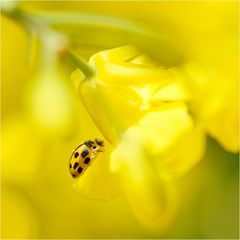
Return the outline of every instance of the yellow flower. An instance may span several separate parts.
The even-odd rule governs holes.
[[[175,202],[172,178],[184,173],[203,157],[204,135],[200,124],[194,122],[188,111],[187,101],[191,98],[191,94],[173,69],[166,69],[138,51],[132,45],[118,48],[98,53],[91,57],[90,64],[96,71],[95,76],[90,79],[85,79],[79,69],[74,72],[72,78],[76,85],[81,99],[91,117],[107,141],[113,146],[113,150],[109,152],[110,163],[110,171],[119,173],[121,184],[136,216],[144,225],[150,228],[157,228],[165,226],[171,218],[175,208]],[[76,189],[80,191],[84,189],[84,176],[78,180]]]
[[[10,21],[3,12],[2,19],[4,23],[3,54],[3,143],[3,237],[53,237],[68,238],[145,236],[150,238],[176,236],[193,234],[197,236],[227,235],[231,237],[237,235],[236,193],[237,189],[237,157],[226,153],[211,143],[205,161],[182,178],[203,156],[206,134],[213,136],[227,151],[238,152],[238,85],[235,81],[238,77],[237,52],[238,42],[237,27],[237,3],[177,3],[155,2],[151,3],[111,2],[90,4],[84,2],[48,4],[30,4],[21,2],[16,12],[7,10]],[[76,95],[71,89],[57,65],[70,67],[64,55],[60,60],[55,48],[60,41],[57,37],[52,43],[49,34],[50,26],[65,34],[81,55],[89,57],[94,52],[128,43],[133,44],[159,62],[156,62],[133,47],[128,46],[98,53],[92,57],[89,64],[95,74],[90,80],[83,76],[84,67],[74,73],[73,77],[83,104],[77,103]],[[122,197],[106,203],[79,198],[69,187],[73,180],[66,169],[70,149],[82,140],[96,137],[105,138],[107,152],[99,156],[92,166],[81,178],[77,179],[74,187],[77,193],[92,199],[103,199],[115,197],[122,189]],[[132,211],[142,225],[152,229],[164,228],[172,220],[179,203],[181,211],[167,232],[158,231],[152,232],[136,225],[124,203],[129,202]],[[26,34],[25,29],[33,30],[36,38],[40,37],[47,49],[37,47]],[[45,66],[30,79],[29,76],[40,61]],[[226,213],[232,224],[222,229]],[[232,207],[226,211],[219,211],[226,203]],[[198,219],[189,226],[189,219]],[[137,26],[144,22],[145,30]],[[113,16],[124,17],[119,20]],[[221,199],[216,205],[215,199]],[[218,211],[218,219],[214,219]]]

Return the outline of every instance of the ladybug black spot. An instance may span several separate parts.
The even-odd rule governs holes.
[[[93,146],[93,149],[96,149],[96,146]]]
[[[86,164],[88,164],[90,162],[90,158],[89,157],[85,159],[84,162]]]
[[[89,153],[89,151],[88,150],[84,150],[81,154],[81,155],[83,158],[86,157]]]
[[[94,142],[90,140],[83,143],[88,147],[91,148],[93,143],[94,143]]]
[[[83,170],[83,168],[79,167],[78,169],[78,173],[81,173]]]
[[[79,154],[77,151],[74,155],[75,159],[76,158],[80,155]]]
[[[79,164],[78,162],[75,162],[74,167],[72,168],[76,169]]]

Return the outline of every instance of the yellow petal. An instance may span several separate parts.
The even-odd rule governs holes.
[[[205,151],[206,134],[202,126],[198,125],[194,125],[192,129],[181,137],[169,150],[159,155],[156,159],[157,164],[161,177],[165,179],[170,179],[178,177],[183,175],[193,167],[203,158]]]
[[[121,142],[111,155],[112,166],[112,170],[121,169],[120,173],[122,185],[128,199],[131,207],[135,215],[139,221],[141,223],[149,229],[161,229],[167,226],[172,217],[175,210],[175,202],[173,189],[170,182],[165,182],[160,179],[157,171],[147,152],[144,149],[143,143],[144,139],[142,137],[141,133],[137,127],[131,127],[126,132]]]
[[[117,130],[113,124],[114,120],[114,115],[111,115],[112,111],[108,104],[102,95],[98,90],[98,89],[94,80],[88,80],[86,81],[82,81],[79,86],[78,91],[79,96],[83,104],[94,122],[109,143],[113,144],[117,142],[119,138],[119,134]]]
[[[238,100],[236,99],[232,101],[231,100],[227,102],[227,104],[217,113],[209,119],[207,123],[207,127],[209,134],[217,140],[226,150],[231,152],[236,153],[239,151],[239,113]]]
[[[192,130],[193,123],[191,118],[187,111],[186,105],[182,103],[169,103],[145,115],[137,125],[141,130],[143,135],[142,136],[145,140],[145,146],[149,151],[153,155],[157,155],[167,150],[181,138],[181,136]]]
[[[215,71],[210,75],[205,71],[195,64],[189,64],[184,67],[186,71],[192,79],[191,84],[191,88],[193,91],[193,97],[190,102],[191,111],[197,120],[202,123],[208,133],[213,137],[227,150],[233,152],[239,152],[239,138],[238,134],[239,124],[239,113],[238,98],[239,98],[237,77],[238,73],[235,64],[234,58],[230,58],[232,61],[232,65],[222,66],[222,70]]]
[[[174,81],[174,82],[167,85],[157,90],[153,95],[150,100],[150,104],[154,105],[155,106],[159,105],[161,102],[168,101],[186,101],[190,99],[190,94],[182,82],[178,81]]]
[[[138,52],[132,46],[122,47],[116,49],[104,51],[96,54],[90,58],[90,64],[94,67],[98,69],[97,80],[106,84],[119,85],[133,85],[142,86],[147,83],[154,82],[158,82],[158,84],[165,85],[173,80],[173,76],[170,72],[165,69],[159,67],[153,66],[150,67],[142,64],[140,61],[131,62],[130,59],[137,57]],[[117,57],[119,53],[119,59]]]
[[[102,51],[92,56],[89,61],[90,63],[91,64],[97,66],[95,67],[99,67],[102,63],[102,62],[106,62],[110,61],[112,62],[119,63],[127,61],[140,54],[140,51],[132,45],[127,45],[121,47],[115,48],[108,50]]]

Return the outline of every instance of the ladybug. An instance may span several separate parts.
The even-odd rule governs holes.
[[[97,139],[92,140],[88,140],[80,144],[73,152],[70,158],[69,165],[69,171],[73,178],[76,178],[81,176],[91,164],[95,158],[96,158],[99,153],[104,151],[104,141],[96,138]]]

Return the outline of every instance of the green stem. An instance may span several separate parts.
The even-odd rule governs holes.
[[[99,42],[103,44],[105,49],[108,46],[113,47],[129,44],[133,44],[143,52],[149,55],[159,62],[168,67],[183,63],[186,60],[181,47],[181,39],[176,41],[178,35],[168,31],[168,29],[162,28],[161,34],[154,32],[142,27],[135,23],[127,20],[115,17],[95,14],[62,12],[40,13],[36,13],[32,14],[21,9],[16,9],[20,12],[17,12],[16,17],[26,25],[35,29],[36,27],[40,29],[51,26],[55,28],[67,36],[71,42],[77,41],[79,45],[83,44],[87,41],[90,46],[98,46]],[[68,32],[73,26],[74,35]],[[104,46],[107,41],[107,46]],[[71,26],[70,28],[65,26]]]
[[[86,77],[87,78],[92,78],[95,74],[96,72],[95,71],[86,61],[73,51],[71,50],[68,51],[68,56],[72,63],[81,70]]]
[[[121,18],[96,14],[78,13],[56,12],[52,13],[39,13],[33,14],[44,23],[56,27],[56,29],[68,35],[68,29],[65,25],[76,27],[75,32],[76,32],[74,37],[69,34],[69,38],[75,40],[78,35],[82,37],[78,40],[80,45],[85,38],[82,35],[86,29],[89,31],[91,39],[89,39],[89,42],[97,43],[106,39],[110,42],[110,46],[113,47],[121,45],[132,44],[158,61],[168,67],[182,63],[185,58],[181,48],[180,41],[175,40],[178,36],[164,28],[162,29],[161,34],[151,31],[133,22]],[[113,43],[111,46],[111,38]],[[99,31],[101,37],[99,37]]]
[[[80,26],[91,27],[103,29],[104,28],[118,30],[116,29],[121,30],[125,32],[128,31],[135,33],[145,33],[145,31],[141,28],[138,25],[126,20],[120,18],[114,17],[95,14],[79,13],[78,13],[56,12],[58,13],[37,13],[33,15],[40,19],[41,19],[41,21],[45,23],[45,24],[58,26],[65,25],[75,25],[79,27]]]

